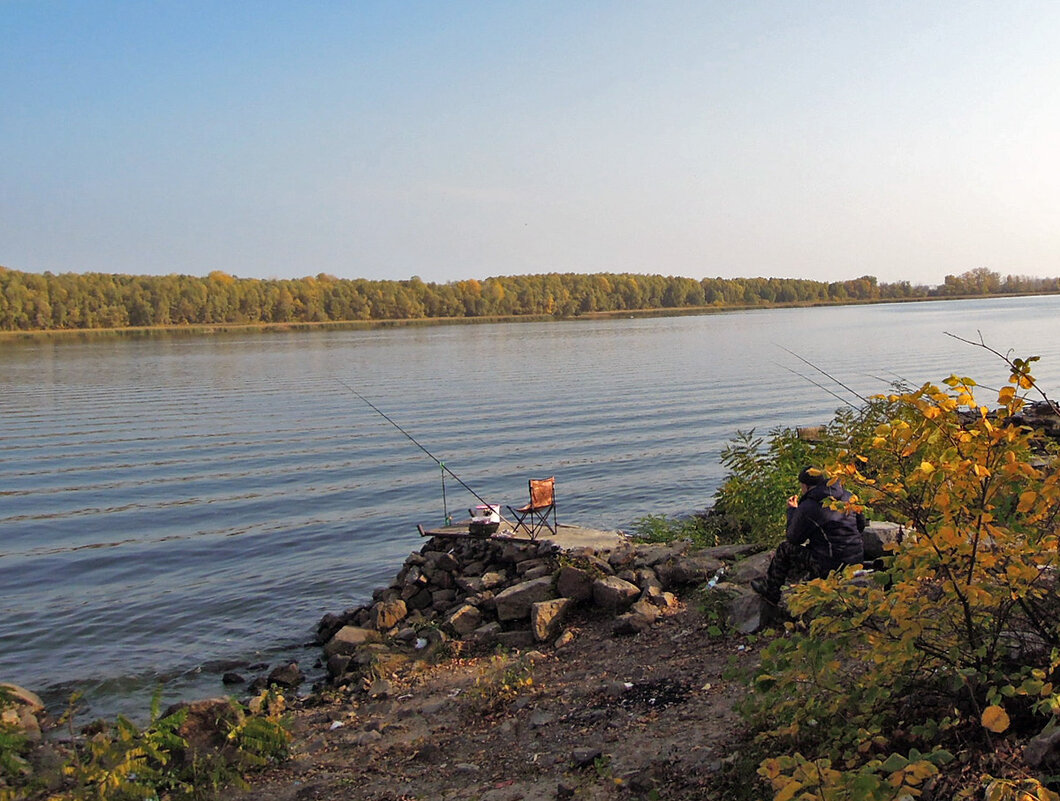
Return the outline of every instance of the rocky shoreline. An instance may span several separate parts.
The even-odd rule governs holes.
[[[753,660],[753,644],[715,636],[718,630],[746,636],[775,621],[778,612],[748,588],[749,581],[764,574],[770,553],[748,544],[694,549],[690,543],[637,544],[622,534],[567,527],[554,538],[531,542],[500,539],[434,537],[408,556],[390,584],[375,591],[371,603],[322,617],[316,632],[325,676],[303,699],[288,699],[294,734],[293,760],[256,778],[253,798],[327,798],[332,784],[373,769],[353,754],[362,749],[373,755],[449,754],[467,751],[453,732],[478,727],[484,740],[500,737],[506,750],[524,735],[522,715],[529,712],[530,731],[566,748],[550,754],[549,770],[528,772],[517,794],[503,793],[496,798],[563,797],[577,790],[579,773],[590,765],[621,781],[596,783],[608,790],[636,785],[648,793],[666,785],[672,798],[677,790],[664,764],[683,749],[670,742],[671,756],[640,759],[653,748],[609,746],[608,724],[593,736],[583,735],[609,722],[607,714],[567,732],[562,715],[532,712],[585,691],[609,705],[636,710],[640,696],[653,697],[644,714],[655,717],[663,707],[682,705],[684,717],[718,733],[737,724],[731,706],[743,690],[734,683],[720,697],[722,663],[708,658],[693,666],[693,654],[725,652],[725,659]],[[474,772],[422,771],[411,765],[423,788],[412,794],[388,795],[388,779],[364,799],[458,797]],[[40,741],[43,706],[34,695],[15,687],[15,705],[4,712],[32,740]],[[268,688],[293,696],[306,679],[297,663],[276,666],[249,684],[251,693]],[[699,745],[693,748],[690,787],[701,788],[728,755]],[[309,792],[305,775],[328,763],[329,743],[351,751],[321,788]],[[865,533],[870,555],[901,534],[899,526],[875,523]],[[580,670],[590,679],[581,690],[569,686]],[[693,711],[697,693],[710,697],[710,704]]]

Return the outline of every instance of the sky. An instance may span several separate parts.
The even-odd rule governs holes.
[[[547,272],[626,272],[705,277],[777,276],[833,281],[874,274],[882,282],[942,283],[945,276],[983,267],[1005,275],[1060,276],[1060,2],[1004,2],[612,0],[261,2],[0,0],[0,266],[29,271],[204,275],[216,269],[247,278],[293,278],[325,273],[342,278],[455,280]]]

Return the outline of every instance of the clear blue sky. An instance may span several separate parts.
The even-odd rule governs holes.
[[[0,1],[0,265],[28,271],[204,274],[217,268],[241,277],[298,277],[325,272],[341,277],[455,279],[552,271],[657,273],[692,276],[783,276],[833,280],[868,275],[936,285],[948,274],[983,266],[1003,274],[1060,275],[1060,2],[705,2],[552,2],[234,2]]]

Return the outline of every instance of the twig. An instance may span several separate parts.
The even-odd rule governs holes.
[[[1038,385],[1036,380],[1028,374],[1024,374],[1010,357],[1011,350],[1004,354],[986,344],[981,332],[978,328],[979,342],[973,341],[949,332],[943,331],[944,334],[966,344],[981,348],[995,355],[1004,361],[1009,367],[1013,376],[1023,376],[1029,378],[1031,385],[1048,405],[1055,414],[1060,415],[1060,405],[1050,399]],[[1032,357],[1032,361],[1038,357]]]

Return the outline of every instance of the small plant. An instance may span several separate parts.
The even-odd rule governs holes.
[[[661,515],[647,515],[634,521],[632,525],[634,537],[639,541],[651,543],[667,543],[679,540],[688,540],[699,546],[712,546],[718,543],[717,530],[708,517],[699,515],[681,517]]]
[[[505,654],[499,654],[492,657],[483,666],[482,672],[476,677],[473,688],[468,693],[475,711],[481,714],[489,713],[512,701],[522,692],[533,686],[532,665],[527,659],[514,659]]]
[[[31,772],[29,765],[25,758],[28,742],[27,738],[21,734],[14,724],[6,722],[3,718],[4,712],[14,711],[14,703],[5,689],[0,686],[0,801],[13,801],[16,797],[16,788],[23,786],[29,779]]]
[[[215,798],[225,787],[244,784],[244,774],[251,768],[286,758],[289,736],[282,718],[284,698],[269,690],[252,703],[257,713],[248,715],[238,703],[230,701],[231,714],[222,714],[214,721],[221,744],[194,749],[182,733],[189,716],[186,706],[166,715],[160,712],[161,688],[152,700],[149,722],[143,729],[121,715],[113,721],[96,721],[84,729],[84,736],[79,738],[73,727],[80,695],[73,695],[59,723],[69,726],[72,745],[64,746],[63,785],[47,794],[48,801],[140,801],[164,798],[173,801],[204,801]],[[30,774],[24,755],[26,740],[5,724],[0,724],[0,801],[39,797],[41,782]]]
[[[694,596],[696,607],[707,622],[707,633],[714,638],[720,638],[726,636],[729,632],[727,621],[727,614],[729,603],[728,593],[714,585],[716,580],[712,580],[698,588]]]

